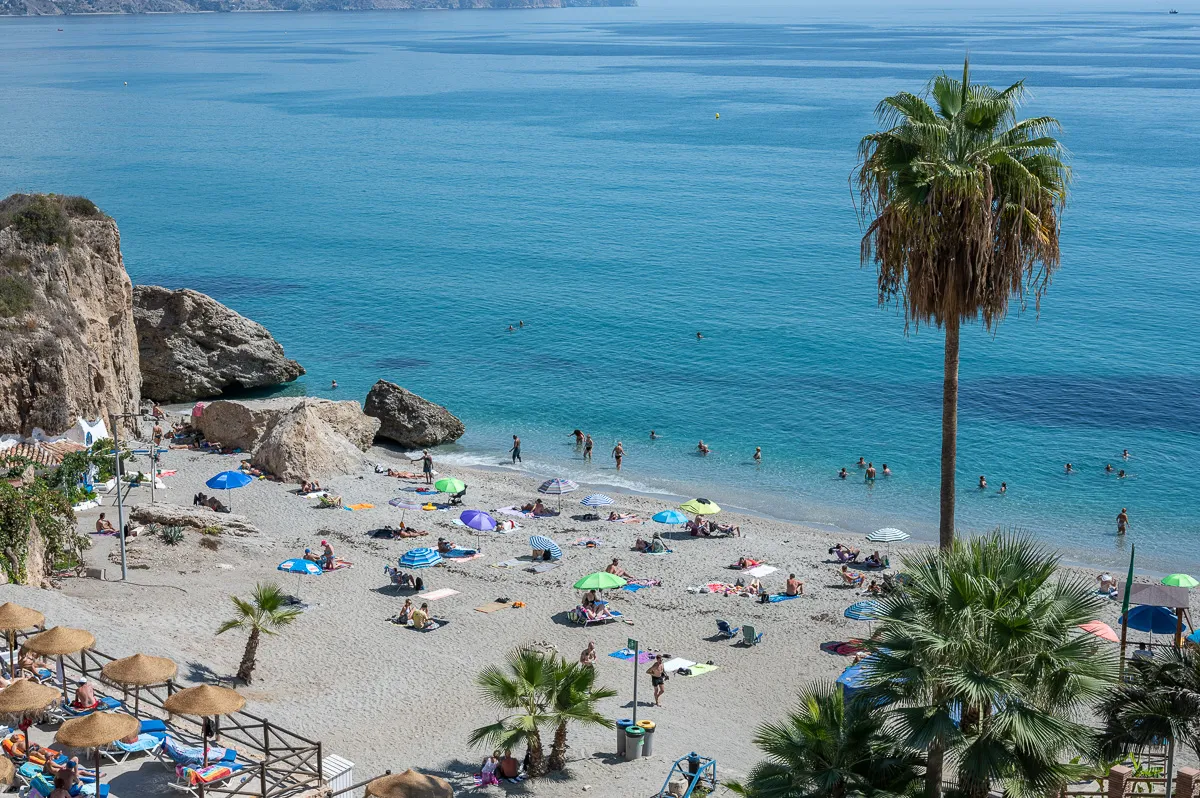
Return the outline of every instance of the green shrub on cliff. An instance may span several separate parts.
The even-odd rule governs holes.
[[[69,245],[71,240],[70,218],[101,218],[105,215],[96,205],[85,197],[48,194],[14,194],[0,202],[0,229],[12,226],[23,241],[30,243],[38,243],[50,246],[58,244]]]
[[[33,303],[33,292],[28,282],[17,278],[9,277],[0,277],[0,317],[12,317],[19,316],[30,308]]]

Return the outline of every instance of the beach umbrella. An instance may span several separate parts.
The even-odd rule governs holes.
[[[399,560],[399,566],[416,569],[431,567],[442,562],[442,558],[438,552],[434,549],[429,547],[420,547],[409,550],[402,555]]]
[[[652,516],[652,520],[659,523],[676,525],[688,523],[688,519],[685,515],[677,510],[664,510]]]
[[[55,736],[56,742],[72,748],[95,749],[96,794],[100,794],[101,764],[100,748],[121,739],[137,734],[141,724],[137,718],[124,712],[94,712],[86,716],[68,720],[62,724]]]
[[[680,510],[690,514],[701,515],[706,515],[719,513],[721,509],[716,503],[704,498],[696,498],[680,505]]]
[[[558,506],[561,510],[561,495],[576,491],[579,486],[571,480],[564,478],[554,478],[541,484],[538,489],[540,493],[559,496]]]
[[[55,656],[58,660],[58,672],[60,677],[64,674],[63,656],[77,653],[91,647],[95,642],[94,635],[83,630],[57,626],[32,636],[25,641],[24,647],[32,652],[48,656]],[[66,679],[62,678],[63,697],[67,697]]]
[[[539,535],[534,535],[529,538],[529,545],[536,551],[545,551],[550,553],[552,559],[562,559],[562,552],[559,546],[552,540],[547,537]]]
[[[18,679],[0,691],[0,714],[13,715],[36,712],[44,710],[60,701],[61,697],[60,693],[56,688],[27,679]]]
[[[1121,622],[1129,628],[1153,634],[1172,634],[1176,631],[1178,620],[1174,611],[1165,607],[1139,605],[1131,608],[1127,614],[1121,617]]]
[[[869,657],[845,669],[836,680],[837,684],[842,685],[844,700],[850,700],[853,695],[867,686],[867,677],[864,666]]]
[[[324,571],[318,563],[302,558],[293,558],[284,561],[277,566],[277,570],[297,574],[297,593],[299,594],[299,586],[301,578],[306,575],[311,576],[322,575]]]
[[[1160,582],[1165,585],[1189,588],[1200,586],[1200,582],[1189,575],[1181,573],[1176,573],[1163,578]]]
[[[1101,639],[1110,642],[1119,642],[1119,638],[1115,631],[1107,624],[1099,620],[1095,620],[1084,624],[1078,625],[1080,629]]]
[[[383,776],[369,782],[365,791],[366,798],[453,798],[453,791],[449,783],[440,778],[428,775],[409,769],[403,773]]]
[[[456,494],[462,492],[466,487],[465,483],[455,478],[443,478],[435,482],[434,486],[437,491],[448,494]]]
[[[140,687],[166,683],[176,675],[178,669],[176,664],[172,659],[150,656],[139,653],[124,658],[108,662],[101,669],[101,673],[104,678],[127,689],[130,685],[135,688],[135,705],[134,714],[138,712],[140,701]]]
[[[867,535],[867,540],[871,542],[882,542],[886,544],[889,557],[890,559],[890,543],[908,540],[911,536],[901,530],[894,528],[882,528]]]
[[[844,614],[845,617],[853,620],[865,620],[870,621],[876,619],[878,615],[878,603],[873,600],[865,600],[854,603],[845,609]]]
[[[584,506],[592,508],[611,505],[615,503],[611,497],[603,494],[591,494],[579,502]]]
[[[615,589],[623,587],[627,584],[626,580],[614,574],[606,572],[598,572],[586,576],[577,581],[574,585],[574,589],[585,590],[598,590]]]
[[[0,757],[0,784],[7,785],[11,785],[15,776],[15,767],[10,759],[6,757]]]
[[[225,471],[217,474],[205,482],[207,487],[217,490],[225,490],[227,495],[227,502],[232,510],[232,503],[229,497],[229,491],[235,489],[243,487],[251,483],[254,478],[244,472],[238,471]]]
[[[163,704],[163,708],[169,713],[207,718],[233,714],[241,710],[245,705],[245,699],[237,692],[229,688],[211,685],[200,685],[182,690],[169,696]],[[204,751],[202,763],[206,767],[209,747],[209,735],[204,733]]]
[[[422,506],[420,503],[409,502],[402,498],[392,498],[388,503],[392,506],[402,510],[402,516],[401,523],[404,524],[407,510],[420,510]]]
[[[491,515],[486,512],[478,510],[465,510],[460,515],[460,519],[466,527],[479,531],[491,531],[496,529],[498,525],[496,521]]]
[[[16,632],[26,629],[44,626],[45,618],[41,612],[10,602],[6,602],[0,606],[0,631],[4,631],[8,640],[10,651],[10,674],[15,674]]]

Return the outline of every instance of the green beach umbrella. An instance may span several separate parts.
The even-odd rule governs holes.
[[[464,490],[466,486],[463,482],[455,478],[445,478],[435,482],[433,487],[440,492],[448,494],[455,494]]]
[[[627,584],[626,580],[613,574],[606,572],[599,572],[588,575],[582,578],[574,584],[574,589],[585,590],[596,590],[615,589],[623,587]]]
[[[1163,585],[1191,588],[1200,586],[1200,582],[1189,575],[1181,573],[1176,573],[1163,578],[1161,581]]]
[[[680,505],[680,509],[688,513],[699,515],[715,514],[720,512],[720,508],[716,503],[704,498],[696,498]]]

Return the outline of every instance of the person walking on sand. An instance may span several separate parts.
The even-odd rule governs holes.
[[[655,706],[661,706],[661,699],[665,691],[666,673],[662,654],[657,654],[655,660],[647,670],[646,672],[651,678],[655,702]]]
[[[753,459],[756,465],[761,465],[762,459],[761,447],[756,447],[753,457]]]
[[[591,462],[594,443],[590,434],[585,436],[584,449],[584,459]]]
[[[422,461],[423,472],[425,484],[432,484],[433,480],[433,459],[428,449],[424,449],[422,457],[410,460],[410,462]]]
[[[615,461],[617,472],[621,470],[623,455],[624,457],[624,451],[622,442],[618,441],[613,450],[612,455]]]
[[[513,445],[510,450],[512,459],[512,463],[523,462],[521,459],[521,442],[519,437],[514,434],[513,437]]]
[[[1127,531],[1127,527],[1129,519],[1126,508],[1122,508],[1116,518],[1118,535],[1125,535]]]

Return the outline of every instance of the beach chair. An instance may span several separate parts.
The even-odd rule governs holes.
[[[743,636],[743,645],[748,646],[754,646],[761,642],[764,633],[756,631],[755,627],[748,625],[742,626]]]
[[[107,696],[98,696],[96,705],[89,708],[80,708],[67,704],[63,704],[52,710],[56,714],[60,714],[65,719],[84,717],[98,711],[106,711],[123,709],[122,703],[117,699]]]
[[[105,758],[114,763],[121,763],[138,754],[144,753],[156,756],[167,738],[165,725],[160,719],[142,720],[137,740],[131,743],[118,740],[107,746],[101,748],[100,752]]]
[[[735,639],[740,628],[741,627],[731,627],[729,623],[726,621],[718,619],[716,622],[718,630],[718,634],[725,639]]]
[[[198,767],[203,764],[205,752],[203,746],[184,746],[168,734],[164,739],[162,744],[154,754],[168,769],[174,769],[182,767]],[[207,760],[209,766],[216,765],[228,765],[234,763],[238,755],[235,749],[215,747],[209,746]]]
[[[174,790],[198,796],[200,785],[209,785],[219,782],[224,782],[241,771],[243,766],[235,762],[212,764],[205,767],[177,766],[176,771],[176,780],[168,784]],[[247,777],[242,777],[240,781],[244,782]]]

